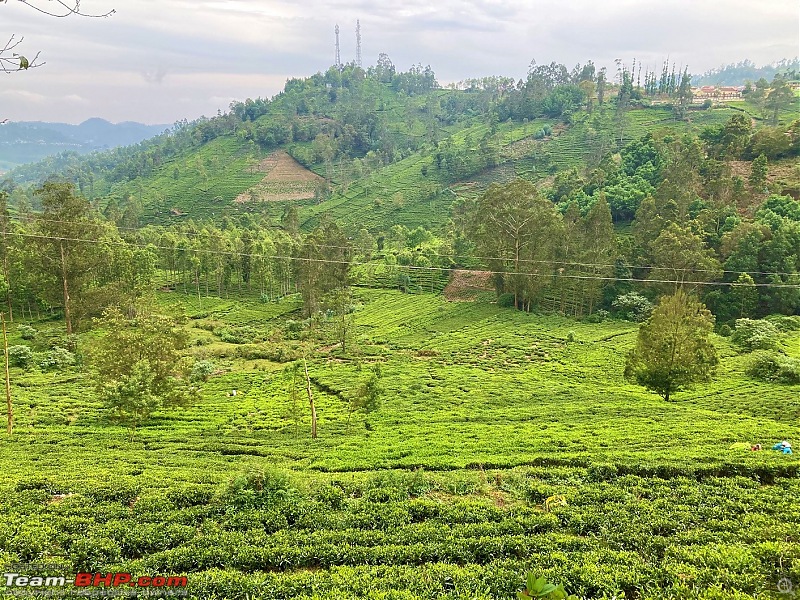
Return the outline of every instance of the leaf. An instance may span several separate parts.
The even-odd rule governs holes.
[[[557,586],[554,585],[549,583],[546,583],[542,588],[540,591],[540,595],[545,595],[549,594],[557,589]]]
[[[26,70],[30,67],[29,62],[27,58],[23,56],[19,56],[20,62],[20,70]]]
[[[543,576],[535,580],[533,589],[529,585],[529,590],[537,593],[537,595],[541,595],[543,590],[547,584],[546,580],[544,576]]]

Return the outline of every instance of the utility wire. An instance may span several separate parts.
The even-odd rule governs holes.
[[[692,273],[717,273],[739,275],[743,274],[769,276],[792,276],[798,273],[786,272],[769,272],[702,269],[687,267],[669,267],[650,265],[594,263],[589,263],[555,260],[521,259],[517,261],[521,263],[560,266],[570,266],[596,268],[614,268],[621,267],[629,269],[646,270],[661,270]],[[487,256],[440,253],[436,252],[431,254],[425,254],[426,257],[461,259],[470,259],[488,261],[514,261],[514,257],[493,257]],[[176,231],[165,230],[160,233],[171,233],[204,239],[211,238],[222,240],[228,240],[223,233],[217,234],[204,233],[200,231]],[[35,220],[41,222],[70,225],[113,225],[110,223],[96,223],[89,221],[71,221],[40,218],[36,215]],[[341,246],[320,244],[315,247],[340,250],[349,250],[356,253],[375,252],[371,249],[351,246]],[[144,228],[126,227],[115,226],[117,230],[140,232]],[[21,217],[13,216],[8,219],[17,222],[29,222]],[[166,245],[163,249],[171,249]]]
[[[151,244],[136,244],[123,241],[87,239],[8,232],[7,235],[31,239],[40,239],[58,241],[67,241],[90,244],[111,246],[136,247],[144,249],[183,250],[187,252],[215,255],[219,255],[293,261],[309,263],[316,263],[355,266],[368,266],[374,263],[293,256],[289,255],[276,255],[256,253],[248,253],[200,248],[182,249]],[[555,277],[580,280],[613,281],[645,283],[684,284],[711,286],[750,287],[800,289],[800,284],[782,284],[764,283],[742,284],[734,282],[707,282],[661,279],[641,279],[629,277],[612,277],[581,275],[562,275],[504,271],[478,270],[483,274],[527,277],[532,278],[551,278]],[[449,273],[452,269],[444,267],[401,265],[393,265],[399,270],[443,272]]]

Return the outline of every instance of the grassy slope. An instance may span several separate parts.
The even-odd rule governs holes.
[[[750,382],[741,375],[743,361],[723,338],[714,338],[724,358],[718,379],[667,403],[621,380],[623,357],[635,338],[635,325],[618,322],[589,324],[504,310],[487,303],[447,303],[439,296],[362,289],[357,322],[364,362],[381,362],[385,395],[382,409],[366,418],[356,415],[348,430],[346,404],[333,393],[351,391],[370,371],[322,352],[309,363],[319,414],[320,439],[309,440],[307,410],[301,396],[299,434],[295,429],[281,364],[235,358],[236,347],[207,332],[209,325],[267,329],[294,313],[297,300],[265,305],[255,302],[163,295],[164,304],[188,316],[192,337],[206,341],[192,352],[215,360],[224,371],[206,383],[203,402],[191,408],[161,413],[130,442],[123,429],[103,423],[82,374],[47,375],[12,371],[18,424],[14,439],[0,439],[0,559],[64,561],[71,567],[190,574],[191,588],[199,597],[241,597],[249,589],[260,598],[438,598],[445,576],[454,579],[458,592],[473,598],[509,598],[527,568],[535,568],[591,597],[621,591],[647,598],[720,598],[769,597],[780,574],[800,575],[800,514],[796,506],[798,458],[731,446],[800,437],[800,388]],[[225,486],[237,472],[275,466],[287,470],[305,500],[281,513],[226,508]],[[569,504],[550,513],[541,510],[545,497],[562,494]],[[319,495],[334,481],[346,495],[336,503]],[[54,492],[77,494],[58,503],[49,502]],[[42,525],[51,533],[43,538],[33,532]],[[408,589],[407,594],[384,595],[393,589]]]

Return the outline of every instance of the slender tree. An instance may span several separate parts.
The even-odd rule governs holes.
[[[72,334],[74,329],[73,308],[75,302],[81,300],[81,292],[90,284],[102,265],[108,261],[101,239],[110,231],[110,226],[102,222],[93,212],[87,200],[77,194],[73,184],[47,182],[38,192],[42,205],[42,212],[36,216],[30,239],[27,256],[31,268],[37,269],[41,274],[44,287],[41,291],[46,299],[56,305],[60,302],[63,307],[67,333]]]

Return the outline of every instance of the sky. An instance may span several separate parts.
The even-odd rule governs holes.
[[[36,7],[54,10],[58,0],[10,0],[0,3],[0,44],[12,35],[25,38],[17,50],[30,59],[39,51],[43,67],[0,76],[0,119],[78,123],[90,117],[163,125],[226,111],[232,100],[272,96],[281,90],[287,78],[309,76],[334,64],[335,48],[334,25],[339,24],[342,62],[356,59],[355,20],[361,21],[363,65],[374,65],[380,52],[388,54],[399,71],[418,63],[431,66],[442,84],[488,75],[524,78],[532,59],[539,64],[555,61],[571,66],[591,60],[615,73],[614,59],[657,67],[667,58],[695,73],[747,58],[760,65],[800,54],[800,4],[795,0],[443,0],[127,0],[81,0],[82,11],[95,14],[116,10],[109,18],[78,17],[58,18],[43,15]]]

